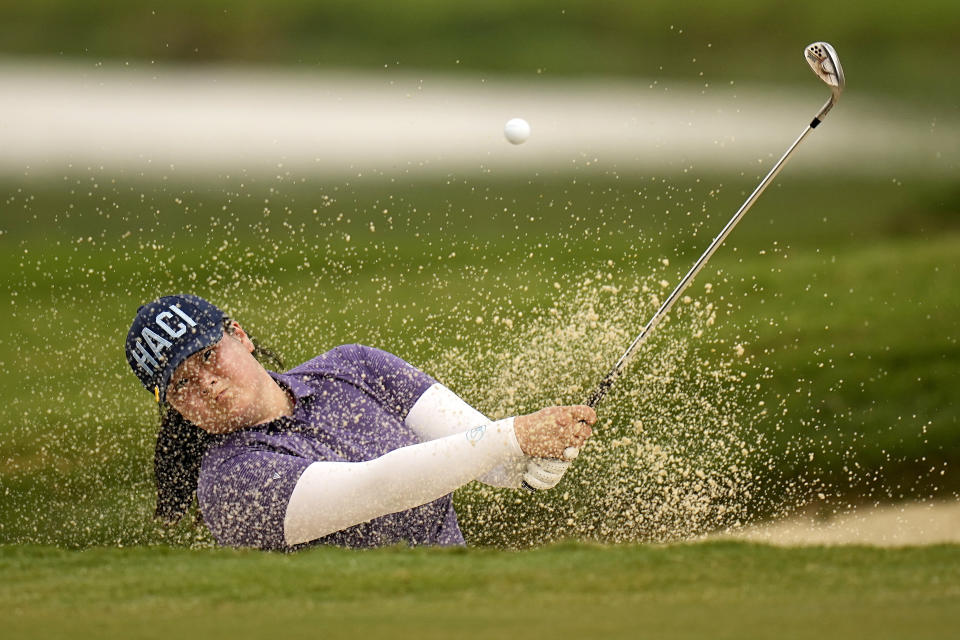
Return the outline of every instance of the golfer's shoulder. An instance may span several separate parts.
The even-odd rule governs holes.
[[[255,427],[235,431],[218,437],[209,444],[202,460],[201,469],[215,469],[225,464],[235,463],[244,458],[268,455],[276,452],[281,446],[285,435],[283,430],[273,430],[269,433],[263,429]]]
[[[404,362],[400,358],[382,349],[357,343],[338,345],[291,370],[290,373],[300,373],[335,372],[374,365],[395,364]]]

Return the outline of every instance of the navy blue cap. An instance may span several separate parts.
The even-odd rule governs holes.
[[[211,303],[197,296],[185,294],[162,297],[140,307],[128,333],[125,346],[127,360],[143,385],[154,394],[158,402],[165,400],[165,391],[171,377],[178,366],[196,352],[222,340],[224,320],[229,317]]]

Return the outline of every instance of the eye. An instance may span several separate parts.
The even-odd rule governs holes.
[[[201,358],[203,362],[208,362],[212,357],[214,352],[214,348],[210,347],[201,353]]]

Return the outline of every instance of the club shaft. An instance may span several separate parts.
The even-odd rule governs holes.
[[[639,334],[585,403],[592,408],[596,407],[619,376],[636,350],[668,312],[679,297],[749,209],[781,170],[786,161],[800,143],[819,122],[815,119],[800,135],[787,150],[725,226],[650,319]]]

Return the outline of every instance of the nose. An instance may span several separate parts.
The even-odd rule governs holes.
[[[197,380],[200,391],[202,394],[206,394],[212,391],[218,383],[218,378],[212,371],[205,369],[201,369],[197,374]]]

